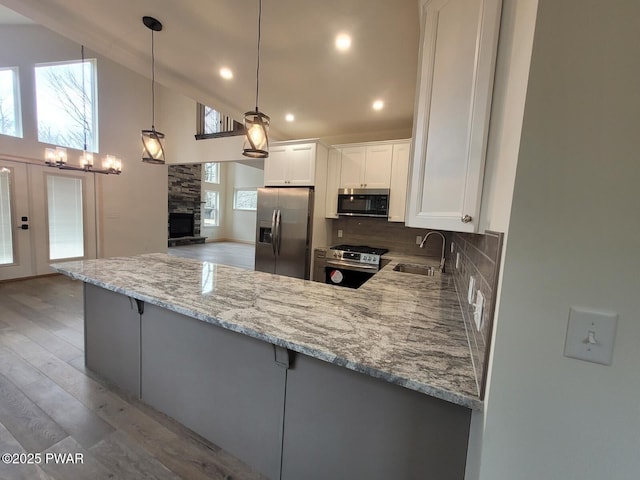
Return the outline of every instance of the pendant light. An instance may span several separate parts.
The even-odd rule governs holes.
[[[110,155],[106,155],[103,161],[103,169],[93,169],[94,164],[93,153],[87,150],[87,135],[88,125],[86,115],[85,67],[84,44],[81,47],[81,61],[82,103],[83,141],[83,152],[80,157],[80,166],[67,165],[67,149],[63,147],[49,148],[45,148],[45,164],[50,167],[55,167],[64,170],[69,170],[90,172],[102,174],[120,174],[122,170],[122,163],[120,159]]]
[[[268,145],[268,131],[270,120],[268,116],[259,111],[258,105],[259,91],[260,48],[261,32],[262,0],[259,0],[258,31],[257,40],[257,58],[256,81],[256,105],[255,110],[244,113],[245,140],[243,148],[243,155],[252,158],[266,158],[269,156]]]
[[[154,18],[149,16],[144,16],[142,20],[144,25],[151,30],[152,89],[152,123],[151,130],[142,130],[141,135],[143,146],[142,161],[155,164],[165,164],[165,154],[163,142],[165,135],[155,130],[155,69],[154,46],[154,32],[161,31],[163,27],[161,22]]]

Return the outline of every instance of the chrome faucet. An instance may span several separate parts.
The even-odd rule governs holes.
[[[442,274],[445,270],[445,247],[446,241],[445,237],[441,232],[437,231],[429,231],[424,237],[421,242],[419,246],[420,248],[424,248],[424,246],[428,238],[433,234],[439,235],[442,239],[442,249],[441,254],[440,265],[439,269]]]

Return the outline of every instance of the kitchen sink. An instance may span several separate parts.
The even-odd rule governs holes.
[[[420,275],[433,276],[440,273],[437,267],[424,265],[412,264],[407,264],[401,263],[396,265],[393,269],[395,271]]]

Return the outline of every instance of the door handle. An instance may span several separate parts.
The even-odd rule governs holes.
[[[27,224],[21,224],[23,225],[18,225],[17,228],[23,230],[27,230],[29,229],[29,225]]]
[[[277,249],[277,253],[278,257],[280,255],[281,237],[281,211],[279,210],[277,211],[276,222],[276,227],[277,237],[276,241]]]
[[[274,209],[272,214],[271,233],[271,240],[272,248],[274,256],[276,255],[276,222],[277,210]]]

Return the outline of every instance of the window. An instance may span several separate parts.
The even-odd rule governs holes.
[[[0,134],[8,135],[16,137],[22,137],[22,130],[20,108],[20,100],[17,68],[0,68]]]
[[[205,182],[210,183],[219,184],[219,163],[204,163],[203,166],[203,174]]]
[[[234,204],[233,208],[236,210],[249,210],[253,211],[257,210],[257,188],[237,188],[234,192]]]
[[[10,193],[11,181],[11,170],[7,168],[0,168],[0,265],[5,264],[14,264],[13,253],[12,224],[11,211],[11,197]]]
[[[202,139],[223,136],[227,132],[235,132],[244,129],[243,124],[224,114],[208,106],[197,103],[197,112],[196,139]]]
[[[48,224],[49,234],[49,260],[84,257],[83,198],[83,184],[82,179],[73,177],[54,175],[47,175]]]
[[[213,133],[217,133],[222,131],[221,125],[222,125],[221,119],[222,119],[220,112],[208,106],[204,106],[204,124],[204,134]]]
[[[205,194],[205,200],[203,216],[204,227],[219,226],[219,193],[215,191],[210,191],[208,190],[204,192]]]
[[[97,152],[97,108],[95,64],[95,60],[85,60],[84,67],[81,61],[39,65],[35,66],[38,140],[42,142],[82,150],[84,146],[85,120],[86,117],[87,149],[93,152]]]

